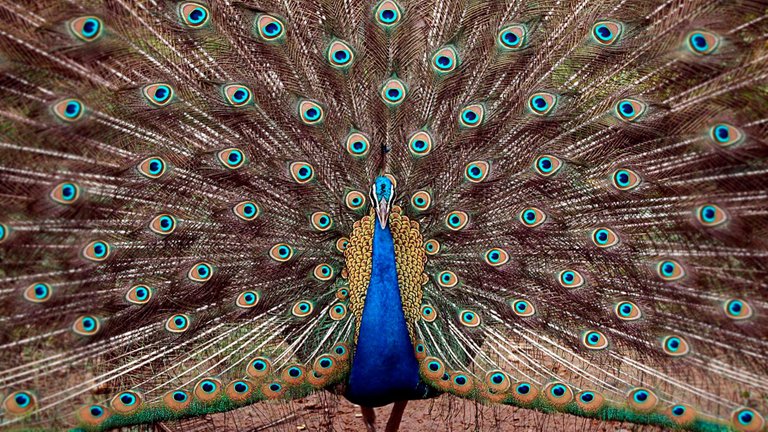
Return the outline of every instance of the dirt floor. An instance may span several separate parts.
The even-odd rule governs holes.
[[[442,396],[433,400],[409,402],[400,430],[404,432],[411,431],[423,432],[430,431],[548,431],[565,432],[576,431],[615,432],[658,432],[663,428],[587,419],[565,414],[546,414],[536,411],[511,407],[493,407],[481,406],[449,396]],[[198,419],[155,425],[154,430],[169,432],[247,431],[331,431],[342,432],[365,431],[359,408],[344,399],[327,394],[319,394],[288,404],[257,404],[232,412],[213,415]],[[392,406],[377,409],[377,431],[383,432]]]

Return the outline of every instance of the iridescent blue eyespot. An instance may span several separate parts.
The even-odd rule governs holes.
[[[82,118],[85,109],[83,104],[80,100],[73,98],[65,99],[58,102],[51,107],[53,114],[59,119],[68,123],[74,122]]]
[[[442,48],[435,53],[432,58],[432,66],[435,71],[440,74],[446,74],[453,71],[457,68],[459,60],[458,54],[454,47],[450,46]]]
[[[179,5],[179,14],[183,23],[189,27],[198,28],[206,25],[210,17],[208,9],[200,3],[194,2],[186,2]]]
[[[400,22],[402,13],[401,9],[395,0],[384,0],[379,4],[375,10],[375,17],[379,25],[388,30],[394,27]]]
[[[174,391],[172,395],[173,400],[177,402],[184,402],[188,399],[188,395],[184,392],[180,391]]]
[[[599,21],[592,26],[592,37],[598,44],[607,46],[615,43],[618,39],[623,30],[622,24],[612,21]]]
[[[103,24],[100,18],[93,16],[83,16],[75,19],[69,22],[69,29],[72,33],[75,36],[81,40],[86,42],[90,42],[95,40],[101,36],[103,29]]]
[[[554,156],[545,154],[540,156],[535,160],[534,164],[534,168],[538,174],[544,177],[549,177],[555,174],[560,169],[563,164],[561,160]]]
[[[689,33],[686,39],[687,46],[692,53],[699,56],[708,55],[714,52],[720,44],[720,36],[708,31],[702,30]]]
[[[525,44],[527,32],[526,26],[517,24],[516,25],[512,25],[502,28],[497,35],[496,41],[497,46],[506,51],[512,51],[521,49]]]
[[[285,29],[283,23],[275,16],[267,14],[262,14],[256,17],[256,23],[258,35],[265,41],[270,42],[280,42],[285,33]]]

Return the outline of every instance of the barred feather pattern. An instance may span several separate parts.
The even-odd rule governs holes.
[[[357,221],[369,214],[368,192],[375,176],[390,174],[397,184],[395,203],[419,227],[427,253],[422,316],[415,324],[423,380],[434,388],[477,401],[697,430],[763,430],[768,382],[768,141],[768,10],[764,1],[658,0],[650,1],[394,0],[377,3],[342,0],[144,1],[134,0],[9,2],[0,3],[0,392],[0,427],[102,429],[229,410],[266,399],[286,400],[324,389],[342,392],[356,325],[346,306],[344,245]],[[317,365],[324,355],[343,364],[333,374],[323,375]],[[382,8],[395,12],[394,24],[383,21]],[[269,378],[253,368],[263,358]],[[238,382],[254,387],[239,397]]]

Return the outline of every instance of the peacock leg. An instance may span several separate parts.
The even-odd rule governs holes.
[[[366,432],[375,432],[375,413],[374,408],[362,406],[360,406],[363,418],[366,428]]]
[[[401,421],[406,407],[408,402],[407,400],[395,402],[393,408],[386,426],[385,432],[398,432]]]

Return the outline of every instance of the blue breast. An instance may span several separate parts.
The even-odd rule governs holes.
[[[354,403],[370,407],[382,406],[399,400],[417,399],[424,397],[426,388],[420,383],[419,368],[407,328],[398,285],[393,241],[389,226],[383,229],[375,222],[371,276],[366,297],[358,340],[355,348],[350,376],[345,396]]]

